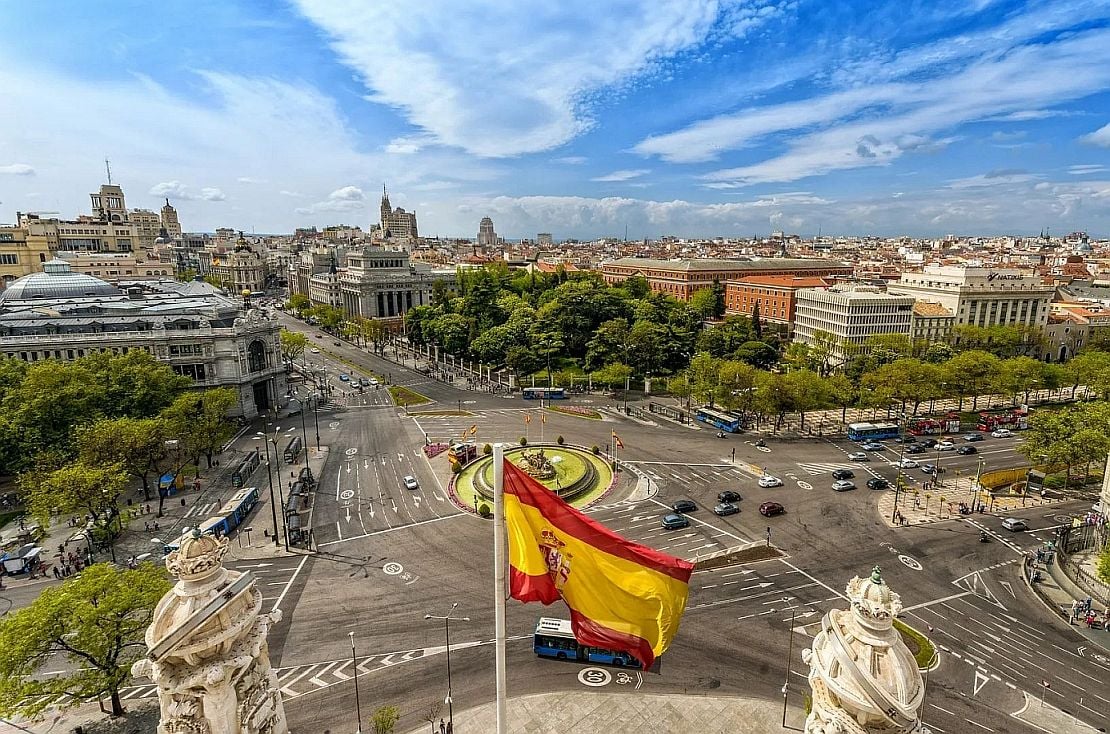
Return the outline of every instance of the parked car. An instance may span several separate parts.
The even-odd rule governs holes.
[[[968,433],[962,437],[964,441],[969,442],[974,442],[983,441],[984,437],[982,433],[976,432],[974,433]]]
[[[741,512],[739,506],[731,502],[719,502],[713,509],[714,514],[721,516],[725,516]]]
[[[938,440],[933,438],[921,438],[917,440],[919,444],[927,448],[932,448],[938,444]]]
[[[852,461],[865,462],[869,462],[870,458],[868,454],[864,452],[854,452],[849,454],[848,455],[848,459]]]
[[[717,496],[718,502],[739,502],[742,498],[739,493],[731,490],[726,490],[719,493]]]
[[[763,502],[759,508],[759,512],[764,516],[769,517],[785,513],[784,506],[776,502]]]
[[[867,489],[876,490],[884,490],[889,488],[890,484],[886,479],[879,477],[870,478],[866,483]]]
[[[956,453],[962,455],[967,455],[976,454],[977,450],[975,446],[969,445],[963,445],[957,449]]]
[[[1011,437],[1015,434],[1009,429],[1001,428],[992,432],[991,436],[995,438],[1006,438]]]
[[[832,472],[832,478],[835,480],[844,480],[854,478],[854,472],[849,469],[841,468],[842,469],[837,469]]]
[[[341,343],[338,341],[333,341],[333,346],[341,346]]]
[[[758,479],[758,483],[761,488],[771,488],[783,486],[782,480],[774,476],[765,474]]]
[[[917,437],[912,434],[906,434],[893,440],[897,443],[909,444],[917,442]]]
[[[368,378],[361,378],[359,381],[360,385],[364,387],[368,387],[372,384]]]
[[[919,467],[919,463],[911,459],[903,459],[895,464],[900,468],[905,469],[911,469]]]
[[[874,441],[868,441],[861,444],[861,448],[867,451],[880,451],[886,448],[884,444]]]
[[[913,444],[905,447],[905,453],[910,454],[921,454],[926,452],[926,447],[920,444]]]
[[[833,483],[832,488],[836,492],[854,490],[856,486],[851,480],[841,480]]]
[[[319,354],[320,352],[320,350],[319,349],[314,347],[310,350],[312,354]]]
[[[345,374],[340,374],[339,377],[340,381],[347,382],[351,379],[350,378],[349,375]]]
[[[683,514],[668,514],[663,517],[661,522],[662,528],[668,530],[679,529],[689,527],[689,520]]]
[[[407,475],[403,477],[403,483],[406,488],[410,490],[416,490],[419,486],[417,480],[411,475]]]
[[[934,448],[937,451],[953,451],[956,447],[955,443],[949,440],[938,442]]]
[[[697,505],[692,501],[688,499],[682,499],[674,502],[671,507],[677,513],[683,513],[695,511],[697,509]]]
[[[1010,531],[1015,532],[1024,531],[1029,529],[1029,527],[1025,520],[1018,518],[1009,517],[1011,518],[1005,518],[1002,522],[1002,527]]]

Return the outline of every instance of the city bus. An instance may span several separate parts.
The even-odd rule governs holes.
[[[232,483],[233,487],[242,487],[249,477],[260,464],[260,457],[257,448],[244,458],[236,468],[232,476]]]
[[[639,661],[627,653],[588,646],[579,644],[575,637],[569,620],[550,618],[540,618],[536,626],[532,648],[537,656],[572,661],[608,664],[620,667],[642,667]]]
[[[561,400],[567,398],[565,388],[559,387],[526,387],[522,389],[522,398],[528,400],[534,399],[547,400]]]
[[[697,420],[710,425],[723,431],[732,433],[736,433],[740,431],[740,419],[734,415],[706,407],[698,408],[695,414]]]
[[[849,440],[856,441],[873,441],[896,438],[900,436],[899,427],[896,423],[873,423],[864,422],[849,424],[847,434]]]

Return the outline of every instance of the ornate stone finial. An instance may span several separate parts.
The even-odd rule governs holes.
[[[170,573],[186,582],[203,580],[223,569],[222,559],[227,551],[229,543],[226,537],[218,539],[211,535],[202,535],[198,529],[194,529],[181,543],[179,548],[173,551],[166,557],[165,564]]]
[[[881,568],[877,565],[873,567],[871,577],[871,581],[873,584],[880,585],[883,583],[881,573]]]

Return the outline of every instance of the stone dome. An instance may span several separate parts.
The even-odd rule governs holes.
[[[20,300],[53,299],[98,296],[112,296],[121,295],[121,291],[114,286],[100,279],[81,273],[75,273],[67,261],[56,258],[43,264],[43,272],[30,274],[14,280],[0,295],[0,303]]]

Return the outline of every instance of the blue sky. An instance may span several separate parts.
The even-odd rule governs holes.
[[[475,236],[480,217],[491,216],[501,235],[516,238],[547,230],[559,238],[616,235],[744,236],[772,232],[908,235],[1063,233],[1079,229],[1110,237],[1110,3],[907,0],[868,3],[821,0],[562,0],[557,3],[334,0],[75,3],[0,3],[0,26],[8,29],[0,56],[5,112],[0,117],[0,221],[14,221],[16,211],[56,211],[69,218],[88,209],[87,193],[103,182],[106,156],[131,205],[154,208],[167,196],[178,206],[185,229],[210,231],[221,225],[269,233],[328,223],[370,224],[383,182],[394,204],[417,210],[423,235]]]

